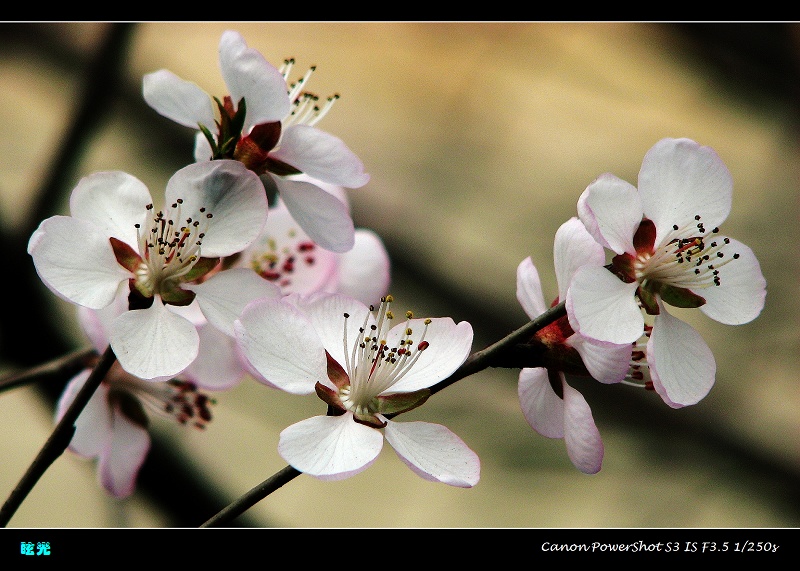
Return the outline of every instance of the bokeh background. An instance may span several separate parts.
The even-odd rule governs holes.
[[[250,509],[232,525],[266,527],[793,527],[800,525],[800,330],[798,326],[798,234],[800,29],[796,24],[549,23],[324,22],[106,23],[0,23],[0,233],[4,265],[0,339],[0,372],[10,375],[87,345],[75,326],[74,309],[43,288],[24,249],[31,232],[45,216],[65,212],[68,194],[82,176],[98,170],[127,170],[158,194],[174,171],[192,161],[192,132],[157,115],[141,98],[141,76],[164,67],[219,96],[226,94],[216,54],[221,32],[235,28],[274,65],[294,56],[297,76],[316,64],[309,91],[342,97],[319,127],[343,139],[363,160],[372,181],[349,193],[355,225],[378,231],[392,258],[392,288],[398,310],[471,321],[476,331],[474,350],[480,350],[528,321],[515,296],[515,267],[528,255],[537,264],[547,296],[556,296],[551,247],[556,228],[576,213],[577,196],[599,174],[609,171],[635,184],[644,153],[662,137],[687,137],[714,148],[729,167],[735,183],[733,209],[722,230],[753,248],[769,285],[765,309],[752,324],[724,327],[696,312],[682,314],[705,338],[717,358],[717,382],[708,396],[695,406],[672,411],[653,392],[575,380],[590,404],[606,446],[603,468],[596,476],[581,475],[569,462],[562,441],[540,437],[525,424],[516,396],[517,370],[490,369],[456,383],[405,417],[446,424],[482,458],[481,483],[469,490],[424,481],[404,466],[387,444],[373,468],[342,482],[321,482],[302,474]],[[214,420],[203,433],[153,419],[154,444],[131,499],[109,499],[96,482],[94,464],[66,452],[50,467],[10,522],[10,527],[195,527],[285,466],[276,449],[280,429],[325,410],[318,398],[286,395],[249,380],[217,397]],[[51,378],[0,393],[0,497],[7,498],[51,432],[53,405],[64,379]]]

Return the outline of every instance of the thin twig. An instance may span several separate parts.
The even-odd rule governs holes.
[[[99,356],[94,348],[85,348],[74,351],[44,364],[11,374],[4,378],[0,379],[0,393],[13,388],[32,383],[50,379],[65,380],[73,376],[84,369],[94,366]]]
[[[19,483],[11,493],[0,511],[0,527],[6,527],[11,518],[36,484],[49,467],[67,448],[75,432],[75,422],[117,358],[109,346],[65,413]]]
[[[302,473],[291,466],[287,466],[262,483],[252,489],[244,495],[237,499],[200,526],[201,528],[217,526],[228,523],[243,513],[248,509],[270,494]]]

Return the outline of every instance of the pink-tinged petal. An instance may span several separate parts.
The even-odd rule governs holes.
[[[542,291],[541,282],[537,270],[530,257],[527,257],[518,265],[516,283],[516,296],[523,309],[532,320],[545,312],[547,308]]]
[[[385,438],[394,449],[400,459],[418,475],[427,480],[434,481],[457,487],[467,488],[475,486],[480,478],[480,461],[478,456],[456,435],[444,426],[425,422],[388,422],[384,430]]]
[[[288,94],[288,87],[281,73],[256,50],[248,47],[243,37],[236,31],[225,31],[220,38],[219,55],[221,73],[232,98],[234,106],[238,106],[240,99],[244,97],[246,102],[246,112],[244,132],[248,133],[252,126],[267,122],[278,122],[290,113],[290,102]]]
[[[82,329],[85,333],[98,353],[102,353],[108,347],[110,335],[111,325],[116,318],[123,313],[128,310],[128,297],[129,293],[127,288],[122,288],[114,299],[111,304],[99,310],[94,310],[81,306],[77,306],[77,317]]]
[[[143,96],[148,105],[165,117],[184,126],[197,129],[198,125],[202,125],[215,133],[215,112],[210,96],[194,83],[180,78],[170,71],[163,69],[143,76]]]
[[[96,232],[107,237],[115,237],[130,245],[133,249],[138,250],[138,232],[135,224],[143,226],[147,216],[147,205],[153,203],[148,189],[140,180],[125,172],[113,171],[95,173],[81,179],[70,196],[70,211],[73,217],[87,221],[94,227]]]
[[[655,318],[652,332],[647,346],[647,359],[653,384],[656,391],[668,405],[674,408],[695,404],[707,395],[715,381],[716,366],[714,357],[710,349],[697,331],[689,325],[668,313],[660,302],[661,313]]]
[[[331,184],[352,188],[358,188],[368,183],[370,177],[364,170],[363,163],[345,144],[342,140],[328,133],[307,125],[293,125],[283,131],[279,146],[272,156],[294,167],[312,177]]]
[[[196,162],[212,160],[213,152],[208,140],[202,132],[198,131],[195,136],[194,158]]]
[[[635,297],[637,283],[624,283],[603,267],[586,266],[576,272],[566,297],[566,306],[569,322],[573,330],[593,339],[619,344],[632,343],[642,336],[644,329],[644,319]]]
[[[337,255],[338,263],[338,283],[336,291],[357,299],[368,305],[372,304],[377,306],[381,298],[386,295],[390,282],[390,261],[388,253],[381,239],[375,232],[365,229],[355,229],[354,246],[350,251]]]
[[[603,248],[592,236],[578,218],[574,217],[564,223],[557,231],[554,240],[554,264],[559,293],[559,299],[565,299],[567,290],[572,278],[578,269],[586,265],[595,266],[603,266],[605,262],[605,252]]]
[[[563,381],[564,399],[565,431],[564,437],[568,455],[576,468],[587,474],[595,474],[600,470],[604,453],[604,448],[599,431],[596,426],[589,406],[584,397],[575,389]]]
[[[84,457],[91,458],[98,456],[104,448],[107,441],[111,439],[112,419],[112,413],[108,401],[108,386],[101,383],[91,397],[75,422],[75,432],[69,446],[70,450]],[[91,370],[87,369],[78,374],[67,384],[56,406],[55,421],[60,421],[91,374]]]
[[[327,361],[323,345],[306,315],[290,304],[277,299],[259,299],[246,307],[235,325],[236,338],[242,353],[256,371],[273,385],[287,392],[297,394],[309,394],[314,392],[316,383],[327,379]]]
[[[356,299],[340,294],[333,294],[324,292],[315,295],[300,297],[294,296],[290,299],[294,299],[300,309],[305,312],[324,347],[332,357],[336,361],[344,367],[351,354],[345,355],[345,345],[349,353],[356,341],[364,334],[358,329],[366,324],[367,327],[375,321],[366,305]],[[346,320],[345,313],[349,316]],[[345,344],[345,335],[347,340]]]
[[[127,311],[116,319],[112,325],[110,343],[120,364],[128,373],[145,380],[158,380],[168,377],[176,376],[188,367],[198,354],[199,340],[196,328],[192,323],[170,311],[164,305],[157,296],[149,309]]]
[[[275,299],[281,296],[280,289],[275,285],[262,278],[252,270],[244,268],[232,268],[219,272],[200,284],[186,284],[185,289],[196,292],[196,300],[204,315],[210,323],[228,335],[234,336],[233,324],[247,304],[256,299],[263,298]]]
[[[334,252],[342,253],[351,250],[354,244],[354,226],[348,207],[337,198],[314,184],[303,181],[272,177],[278,187],[280,196],[294,219],[313,241],[321,247]]]
[[[115,258],[108,236],[97,233],[92,225],[82,220],[63,216],[54,216],[43,221],[31,237],[28,246],[28,253],[32,256],[36,271],[46,286],[58,296],[73,303],[96,309],[103,308],[113,301],[121,283],[134,276],[120,265]]]
[[[205,235],[202,240],[201,255],[205,257],[220,257],[232,255],[247,247],[262,231],[268,212],[268,205],[263,186],[258,176],[238,161],[229,159],[194,163],[179,170],[168,180],[164,202],[169,205],[180,199],[184,200],[180,211],[195,219],[203,217],[202,223],[206,225]],[[200,213],[200,208],[206,209]]]
[[[429,387],[446,378],[464,363],[471,350],[473,339],[473,329],[470,323],[465,321],[456,324],[450,317],[432,318],[423,339],[430,344],[420,353],[417,362],[386,392],[410,392]],[[390,330],[387,336],[387,344],[391,347],[399,347],[399,341],[404,335],[406,326],[413,330],[414,350],[419,346],[425,326],[422,319],[411,319],[408,324],[401,322]]]
[[[127,418],[118,405],[114,407],[112,436],[100,457],[98,465],[98,476],[102,486],[117,498],[124,498],[130,496],[135,490],[136,478],[150,448],[150,438],[146,429]]]
[[[182,374],[202,388],[215,391],[229,389],[236,385],[243,379],[247,372],[244,364],[239,356],[235,339],[210,325],[205,325],[198,328],[199,340],[199,350],[198,357]]]
[[[585,337],[580,332],[568,337],[567,343],[578,351],[585,366],[593,378],[602,383],[616,383],[622,381],[626,376],[629,370],[633,347],[631,343],[619,344],[600,341]]]
[[[554,391],[549,381],[547,368],[522,368],[519,375],[518,392],[520,404],[524,417],[532,428],[538,433],[549,438],[564,438],[564,402]],[[561,377],[563,383],[563,373],[557,373]]]
[[[720,251],[725,255],[714,264],[719,270],[720,285],[694,290],[706,299],[706,304],[700,307],[701,311],[714,320],[727,325],[737,325],[750,322],[760,314],[765,304],[766,290],[766,281],[761,271],[760,265],[754,253],[749,247],[734,239],[730,239],[730,243],[723,246]],[[723,238],[715,235],[714,240],[721,243]],[[723,266],[719,265],[727,260],[731,261]],[[734,254],[738,254],[738,258],[733,259]]]
[[[334,287],[337,277],[337,254],[316,245],[291,216],[283,201],[279,199],[269,211],[269,222],[256,240],[242,252],[238,264],[244,267],[251,267],[263,277],[280,287],[283,293],[309,293],[325,290]]]
[[[720,225],[727,217],[731,209],[733,186],[732,176],[721,159],[713,149],[684,138],[678,139],[666,138],[655,144],[645,155],[638,178],[638,186],[645,216],[653,221],[657,229],[656,244],[660,244],[665,235],[672,230],[673,225],[683,226],[695,222],[695,215],[700,215],[703,223],[708,230]]]
[[[383,436],[380,431],[355,422],[350,412],[340,416],[317,416],[297,423],[286,428],[280,433],[278,451],[282,458],[299,471],[323,480],[333,481],[348,478],[365,470],[375,461],[383,446]]]
[[[577,208],[579,217],[590,234],[597,242],[619,254],[626,252],[634,254],[633,237],[642,219],[643,210],[639,194],[635,186],[609,173],[600,176],[587,187],[579,198]]]

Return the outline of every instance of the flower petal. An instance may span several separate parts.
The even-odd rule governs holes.
[[[212,160],[213,152],[208,140],[202,132],[198,131],[195,136],[194,158],[196,162],[207,161]]]
[[[150,438],[146,429],[127,418],[118,405],[114,405],[112,436],[101,456],[98,465],[98,476],[102,486],[117,498],[124,498],[130,496],[135,490],[136,478],[150,448]]]
[[[542,291],[541,282],[537,270],[530,257],[526,257],[517,267],[516,292],[516,296],[526,314],[533,319],[545,312],[547,308]]]
[[[180,199],[184,200],[180,210],[195,219],[202,216],[207,226],[200,250],[203,257],[219,257],[228,256],[238,252],[250,244],[262,230],[268,214],[268,205],[263,186],[258,176],[236,160],[215,160],[191,164],[177,171],[168,181],[165,196],[165,204],[171,204]]]
[[[593,378],[602,383],[616,383],[622,381],[626,376],[628,372],[632,355],[632,343],[618,344],[600,341],[585,337],[580,333],[576,333],[568,338],[567,343],[578,351],[582,361]]]
[[[592,236],[578,218],[574,217],[564,223],[557,231],[554,240],[554,264],[559,293],[559,299],[564,300],[570,283],[576,271],[583,266],[587,265],[596,266],[603,266],[605,262],[605,252],[603,248]]]
[[[219,57],[221,73],[232,99],[234,106],[238,106],[240,99],[245,97],[246,105],[246,114],[243,132],[247,134],[252,126],[263,123],[280,121],[290,113],[290,103],[287,84],[280,71],[267,61],[259,51],[248,47],[244,39],[238,32],[228,30],[222,34],[219,45]]]
[[[430,344],[422,351],[414,365],[397,381],[393,384],[388,392],[410,392],[429,387],[449,376],[466,360],[471,350],[473,339],[473,328],[469,322],[463,321],[456,324],[450,317],[432,318],[423,339]],[[419,345],[425,326],[422,319],[412,319],[407,322],[400,323],[392,328],[387,335],[387,343],[389,347],[399,347],[399,341],[404,335],[407,327],[412,329],[415,348]]]
[[[686,323],[668,313],[659,301],[661,312],[655,319],[650,338],[647,345],[647,358],[654,387],[656,391],[668,405],[674,408],[695,404],[707,395],[715,381],[716,364],[711,350],[696,330]]]
[[[354,236],[354,246],[350,251],[337,255],[338,263],[338,284],[335,291],[359,299],[362,303],[378,305],[381,298],[386,295],[390,282],[390,261],[388,253],[381,239],[375,232],[365,229],[356,229]]]
[[[563,382],[564,398],[565,432],[564,437],[568,455],[574,466],[582,472],[589,474],[595,474],[600,470],[604,453],[604,446],[587,402],[580,392]]]
[[[194,83],[180,78],[170,71],[163,69],[143,76],[143,96],[148,105],[162,115],[182,125],[197,129],[200,124],[214,132],[215,128],[215,112],[210,96]]]
[[[281,197],[295,220],[314,242],[323,248],[339,253],[349,251],[354,246],[354,226],[348,207],[334,196],[310,182],[273,177]]]
[[[210,390],[226,390],[238,384],[246,376],[247,371],[239,355],[235,339],[209,324],[198,327],[199,341],[199,349],[198,356],[186,370],[183,374],[200,387]]]
[[[388,421],[384,431],[386,439],[403,462],[417,474],[426,480],[440,482],[453,486],[467,488],[475,486],[480,478],[480,461],[476,453],[469,448],[460,438],[444,426],[425,422],[398,422]]]
[[[639,193],[633,185],[609,173],[605,173],[592,182],[584,191],[579,198],[577,206],[579,217],[588,231],[597,242],[619,254],[626,252],[634,255],[633,237],[642,219],[642,207]]]
[[[322,343],[306,315],[290,303],[277,299],[259,299],[246,307],[235,325],[236,338],[243,354],[256,371],[273,385],[287,392],[297,394],[309,394],[314,392],[316,383],[327,379],[327,361]]]
[[[335,287],[337,276],[337,254],[317,246],[292,217],[282,200],[278,199],[276,204],[269,209],[269,222],[256,240],[242,252],[238,264],[244,267],[251,267],[263,277],[278,285],[283,293],[310,293]]]
[[[701,222],[709,229],[719,226],[727,217],[731,209],[733,186],[732,176],[721,159],[712,148],[700,145],[694,141],[684,138],[679,139],[665,138],[656,143],[645,155],[638,178],[638,187],[645,216],[653,221],[657,230],[656,245],[660,245],[665,235],[672,231],[672,225],[682,226],[694,222],[696,214],[701,217]]]
[[[547,369],[539,367],[540,368],[522,368],[519,375],[518,392],[520,404],[524,417],[532,428],[538,433],[549,438],[564,438],[564,402],[554,391],[550,383]],[[562,377],[563,373],[557,373]]]
[[[86,221],[64,216],[54,216],[43,221],[32,235],[28,245],[28,252],[32,257],[37,273],[47,287],[62,299],[94,309],[100,309],[111,303],[118,291],[120,284],[134,276],[117,262],[108,237],[95,231],[94,227]]]
[[[89,222],[99,234],[120,239],[138,251],[138,232],[135,224],[143,225],[147,216],[146,206],[152,203],[150,192],[140,180],[124,172],[115,171],[94,173],[81,179],[70,196],[70,209],[72,216]]]
[[[566,297],[566,306],[569,322],[573,330],[593,339],[620,344],[635,342],[644,332],[644,319],[635,297],[637,283],[624,283],[603,267],[585,266],[576,272]]]
[[[356,340],[364,334],[358,328],[374,323],[374,318],[365,304],[353,298],[340,294],[322,292],[315,295],[301,297],[295,296],[288,298],[296,301],[298,307],[305,312],[325,349],[335,361],[344,366],[350,356],[345,354],[345,335],[347,340],[347,351],[351,350]],[[344,318],[345,313],[350,317]]]
[[[200,284],[186,284],[184,288],[196,293],[196,300],[204,315],[212,325],[229,335],[234,336],[233,324],[248,303],[259,298],[278,298],[281,294],[280,289],[275,285],[262,278],[252,270],[244,268],[233,268],[219,272]]]
[[[110,342],[119,362],[128,373],[145,380],[159,380],[177,375],[187,368],[198,355],[199,339],[195,326],[184,318],[168,310],[157,296],[149,309],[126,311],[112,323]]]
[[[340,416],[316,416],[289,426],[280,433],[278,451],[282,458],[296,469],[319,479],[332,481],[345,479],[363,471],[374,463],[383,446],[383,436],[380,431],[355,422],[351,412]]]
[[[69,445],[70,450],[84,457],[91,458],[98,456],[105,446],[106,441],[111,438],[112,421],[111,412],[107,397],[108,393],[108,385],[101,383],[91,397],[75,422],[75,432]],[[69,381],[57,403],[55,417],[56,422],[60,421],[91,374],[91,369],[86,369]]]
[[[283,131],[279,146],[272,156],[294,167],[312,177],[331,184],[352,188],[358,188],[365,185],[369,180],[369,175],[365,173],[363,163],[345,144],[342,140],[328,133],[307,125],[293,125]]]
[[[731,238],[729,243],[723,246],[720,250],[724,255],[721,260],[732,260],[724,266],[719,268],[720,285],[694,291],[706,299],[706,304],[700,307],[701,311],[711,318],[721,323],[732,325],[748,323],[757,317],[765,306],[766,282],[754,253],[749,247]],[[724,238],[716,235],[715,240],[719,242]],[[739,258],[732,261],[733,254],[738,254]]]

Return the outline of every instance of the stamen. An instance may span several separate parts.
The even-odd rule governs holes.
[[[731,242],[728,237],[714,238],[720,231],[716,227],[707,233],[700,215],[696,215],[693,222],[680,228],[674,224],[671,231],[663,241],[663,245],[651,254],[639,254],[634,265],[637,278],[645,288],[649,282],[664,284],[680,288],[695,289],[721,285],[721,279],[719,269],[739,257],[738,253],[726,257],[722,249]]]

